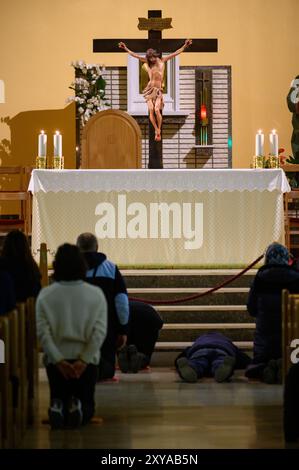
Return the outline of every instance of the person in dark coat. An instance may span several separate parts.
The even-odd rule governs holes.
[[[127,340],[127,348],[120,351],[119,358],[120,368],[125,371],[130,369],[129,360],[125,357],[130,355],[130,350],[135,345],[140,357],[140,362],[139,367],[143,369],[149,366],[154,349],[161,329],[163,325],[163,321],[161,317],[154,307],[143,302],[139,301],[130,301],[129,302],[130,315],[129,322],[129,328]]]
[[[247,369],[245,375],[249,378],[255,378],[264,380],[267,383],[281,382],[282,333],[282,325],[281,300],[282,290],[286,289],[292,293],[299,293],[299,271],[293,267],[289,265],[290,256],[286,247],[277,243],[273,243],[268,248],[265,255],[265,265],[258,270],[250,290],[247,304],[247,308],[250,315],[256,319],[256,328],[254,338],[253,360],[251,365]]]
[[[126,286],[117,266],[108,259],[105,254],[98,252],[98,245],[96,237],[90,233],[82,233],[77,240],[77,244],[84,257],[88,267],[86,275],[86,281],[101,288],[105,295],[108,306],[108,325],[106,338],[101,349],[101,360],[99,366],[99,380],[110,379],[114,377],[116,364],[116,351],[126,345],[127,340],[129,317],[129,304]]]
[[[19,230],[13,230],[5,236],[2,252],[2,257],[0,260],[0,266],[10,274],[13,281],[16,298],[16,302],[25,302],[30,297],[37,297],[38,294],[41,288],[41,275],[38,267],[31,253],[29,244],[26,235]]]
[[[116,355],[118,355],[118,363],[122,372],[131,372],[136,373],[141,369],[149,365],[151,357],[158,335],[163,323],[160,317],[154,308],[139,301],[129,302],[126,286],[123,278],[118,268],[112,261],[108,260],[105,254],[98,252],[98,243],[96,237],[90,233],[82,233],[77,240],[77,245],[83,254],[88,266],[86,281],[101,288],[105,295],[108,305],[108,328],[107,335],[101,350],[101,361],[99,367],[99,380],[110,379],[115,375]]]
[[[187,382],[196,382],[199,378],[213,376],[217,382],[221,382],[228,381],[232,376],[235,369],[244,369],[250,362],[250,358],[238,348],[225,336],[218,332],[209,332],[198,337],[191,347],[184,350],[176,359],[175,364],[178,373],[183,380]]]

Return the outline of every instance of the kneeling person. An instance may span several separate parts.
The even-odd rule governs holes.
[[[37,327],[37,334],[45,355],[44,359],[50,387],[51,404],[49,410],[49,417],[52,428],[75,427],[81,424],[85,424],[92,418],[95,409],[94,396],[97,377],[97,368],[100,358],[100,349],[106,335],[107,325],[107,305],[103,292],[99,289],[84,282],[86,270],[84,259],[75,245],[65,244],[58,248],[53,265],[54,269],[54,283],[42,289],[37,299],[36,307]]]
[[[105,254],[98,251],[98,243],[96,237],[91,233],[82,233],[77,240],[77,244],[85,259],[87,266],[86,281],[91,284],[98,287],[104,292],[108,307],[108,320],[107,335],[101,349],[101,360],[99,366],[99,380],[110,379],[114,377],[116,364],[116,353],[118,349],[122,349],[126,344],[127,340],[129,317],[129,302],[125,283],[121,274],[118,268],[112,261],[108,260]]]

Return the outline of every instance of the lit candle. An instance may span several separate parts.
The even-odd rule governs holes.
[[[269,139],[270,141],[270,155],[277,157],[278,157],[278,136],[275,129],[270,133]]]
[[[260,129],[256,135],[255,144],[255,156],[263,156],[264,154],[264,135]]]
[[[44,132],[44,130],[42,130],[38,137],[38,156],[41,157],[46,157],[47,151],[47,136]]]
[[[61,157],[62,157],[62,136],[59,131],[56,131],[54,135],[54,156]]]

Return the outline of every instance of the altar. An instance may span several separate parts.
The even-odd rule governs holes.
[[[240,170],[187,170],[137,170],[34,170],[28,188],[33,194],[32,247],[34,255],[38,259],[40,243],[46,242],[51,262],[59,245],[65,242],[74,243],[81,232],[92,232],[97,236],[100,250],[115,262],[122,266],[173,267],[217,267],[246,265],[259,256],[272,241],[284,243],[283,193],[291,191],[285,175],[282,169]]]

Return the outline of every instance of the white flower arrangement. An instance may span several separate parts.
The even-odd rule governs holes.
[[[98,64],[88,64],[82,60],[71,62],[71,65],[75,68],[76,78],[69,88],[75,91],[75,95],[67,99],[67,103],[71,102],[75,102],[77,107],[77,112],[79,113],[82,126],[84,126],[91,117],[99,111],[106,109],[110,106],[105,97],[105,92],[106,82],[101,74],[105,71],[105,66]]]

